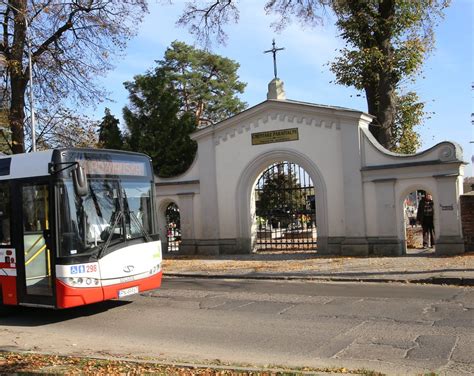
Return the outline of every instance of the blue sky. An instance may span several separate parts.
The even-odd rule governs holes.
[[[240,10],[240,22],[236,25],[230,25],[226,28],[229,37],[225,45],[213,45],[213,52],[231,58],[240,64],[239,74],[240,80],[246,82],[247,86],[242,98],[250,107],[266,99],[267,84],[273,77],[273,68],[271,55],[262,52],[271,48],[272,38],[276,39],[277,46],[286,48],[278,56],[278,76],[284,81],[286,94],[289,99],[367,110],[365,99],[356,90],[331,83],[334,77],[326,65],[338,54],[336,50],[343,46],[331,19],[327,18],[322,26],[315,29],[304,29],[294,23],[280,33],[275,33],[270,26],[275,17],[265,15],[262,1],[241,0],[239,4]],[[473,70],[473,26],[474,0],[452,0],[452,6],[447,9],[445,17],[436,29],[436,49],[425,63],[423,77],[409,88],[416,90],[426,105],[425,109],[433,115],[418,130],[421,135],[423,150],[441,141],[455,141],[463,147],[465,161],[471,162],[474,154],[474,128],[471,124],[474,92],[470,85],[474,83]],[[150,12],[139,26],[137,36],[131,40],[122,58],[115,60],[115,69],[99,82],[109,91],[112,102],[107,101],[99,105],[93,114],[93,118],[102,118],[105,107],[109,107],[114,115],[121,118],[122,109],[127,103],[127,93],[122,83],[133,79],[134,75],[141,74],[154,67],[155,61],[163,58],[164,52],[173,40],[180,40],[192,45],[195,39],[185,29],[174,26],[185,2],[177,0],[171,5],[150,0]],[[474,175],[472,164],[466,167],[465,176]]]

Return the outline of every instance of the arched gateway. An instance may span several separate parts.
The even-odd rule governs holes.
[[[292,251],[315,250],[317,245],[317,226],[315,205],[316,201],[316,191],[311,177],[302,167],[295,163],[287,161],[281,161],[270,164],[260,175],[254,187],[254,199],[251,203],[250,218],[255,217],[252,227],[252,239],[253,249],[260,251]]]
[[[464,252],[459,215],[459,195],[462,191],[463,161],[460,146],[450,142],[444,142],[416,155],[400,155],[389,152],[378,144],[367,128],[373,117],[365,113],[350,109],[285,100],[282,82],[275,78],[269,85],[267,100],[217,124],[196,131],[191,137],[199,143],[197,157],[190,169],[181,176],[165,179],[157,178],[157,197],[161,207],[170,202],[176,203],[180,210],[181,226],[180,252],[195,254],[248,253],[255,250],[259,223],[268,222],[268,218],[259,218],[255,206],[256,184],[263,171],[273,164],[285,161],[298,165],[307,172],[317,193],[314,204],[317,227],[317,254],[354,255],[402,255],[406,252],[405,220],[403,200],[414,188],[423,187],[432,192],[438,205],[435,209],[436,253],[441,254]]]

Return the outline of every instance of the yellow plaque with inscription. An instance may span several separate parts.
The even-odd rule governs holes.
[[[259,145],[273,143],[281,142],[294,141],[299,140],[298,128],[294,128],[290,129],[287,129],[271,131],[264,132],[252,133],[252,145]]]

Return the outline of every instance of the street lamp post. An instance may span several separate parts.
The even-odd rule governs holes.
[[[27,16],[25,12],[20,10],[8,3],[2,3],[6,6],[9,7],[22,15],[25,23],[27,44],[28,62],[29,79],[30,89],[29,97],[31,117],[31,131],[32,137],[31,135],[32,145],[32,152],[36,152],[36,136],[35,131],[36,127],[36,123],[34,107],[33,84],[32,64],[31,39],[29,35],[29,25]]]

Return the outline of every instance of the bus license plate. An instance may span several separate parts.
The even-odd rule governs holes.
[[[139,293],[139,289],[138,286],[133,286],[135,287],[132,287],[124,289],[118,291],[118,297],[120,298],[131,295]]]

